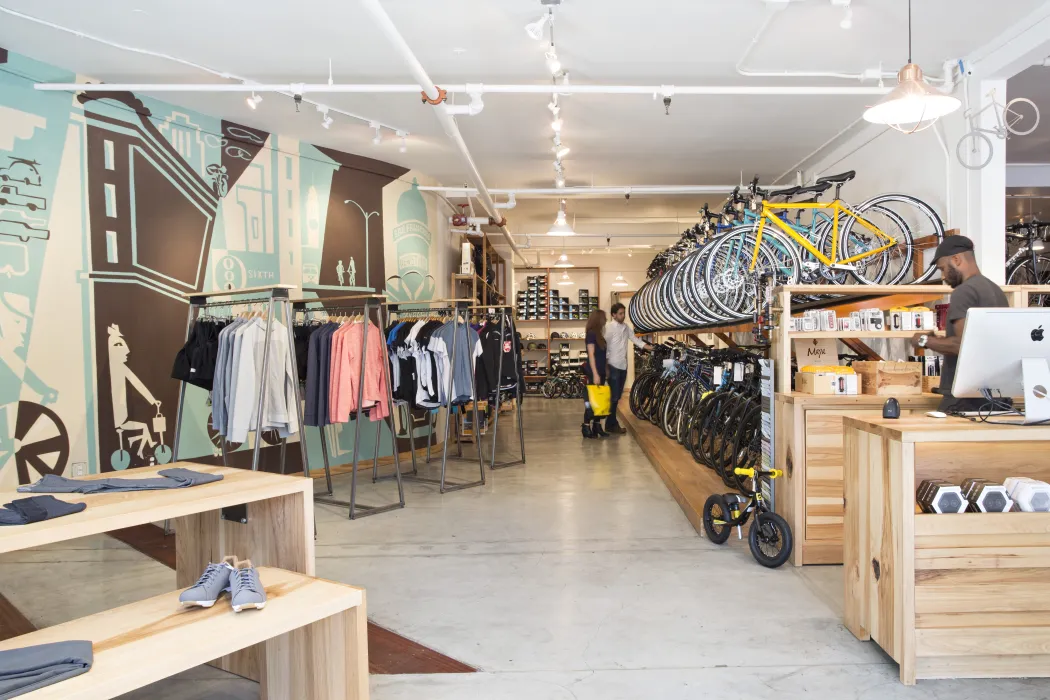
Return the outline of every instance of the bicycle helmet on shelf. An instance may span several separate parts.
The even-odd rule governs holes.
[[[551,340],[558,339],[561,337],[558,332],[554,331],[553,333],[552,331],[550,338]]]

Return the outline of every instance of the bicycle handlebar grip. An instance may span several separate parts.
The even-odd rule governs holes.
[[[752,468],[734,468],[734,473],[743,476],[747,476],[753,478],[755,474],[755,470]]]

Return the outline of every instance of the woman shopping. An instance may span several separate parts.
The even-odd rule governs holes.
[[[601,385],[605,383],[607,374],[606,365],[606,341],[604,335],[604,330],[607,320],[606,313],[602,310],[596,310],[591,313],[587,320],[585,341],[587,352],[587,362],[584,371],[588,384]],[[592,438],[607,437],[608,433],[601,427],[600,419],[595,416],[589,400],[585,398],[585,412],[584,419],[581,429],[584,438]]]

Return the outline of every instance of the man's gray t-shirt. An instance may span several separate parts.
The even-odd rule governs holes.
[[[955,288],[951,295],[946,327],[946,337],[955,336],[954,321],[966,319],[967,311],[971,308],[993,308],[1009,306],[1007,298],[999,286],[980,273],[971,277]],[[940,389],[944,397],[939,408],[943,411],[952,408],[959,410],[976,410],[963,405],[964,400],[951,397],[951,391],[956,371],[957,356],[945,354],[942,366]],[[977,404],[984,404],[984,399],[977,399]]]

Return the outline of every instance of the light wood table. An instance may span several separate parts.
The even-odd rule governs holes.
[[[993,425],[956,418],[939,419],[917,416],[897,420],[845,418],[844,624],[861,640],[874,640],[900,664],[900,681],[913,685],[918,678],[1001,677],[1050,676],[1050,513],[983,513],[937,514],[916,513],[916,488],[923,479],[940,478],[958,484],[970,476],[1000,482],[1010,476],[1025,476],[1050,481],[1050,427]]]
[[[184,489],[94,494],[53,494],[58,500],[87,503],[87,509],[76,514],[24,526],[0,528],[0,554],[73,539],[117,529],[172,519],[176,533],[176,582],[179,589],[193,585],[209,562],[218,562],[225,554],[251,560],[255,566],[270,566],[311,576],[315,574],[312,479],[181,462],[163,466],[137,469],[124,475],[129,478],[146,478],[165,468],[180,467],[224,476],[220,481]],[[213,665],[259,682],[266,674],[264,645],[258,644],[216,660]],[[222,520],[220,510],[247,504],[247,523]],[[34,495],[0,490],[0,503]],[[84,478],[85,480],[122,476],[108,473]]]
[[[775,399],[775,466],[785,471],[783,482],[777,481],[776,509],[791,525],[795,543],[791,559],[795,566],[818,564],[841,564],[843,560],[843,418],[848,417],[873,418],[881,417],[882,406],[889,397],[873,395],[838,396],[791,392],[776,394]],[[905,415],[935,410],[943,397],[934,393],[897,397]]]

